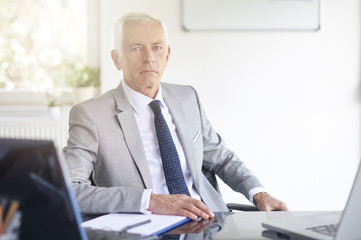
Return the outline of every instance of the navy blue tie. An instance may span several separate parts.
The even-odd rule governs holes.
[[[175,145],[168,127],[166,122],[161,112],[160,104],[160,100],[154,100],[149,104],[154,114],[154,121],[161,155],[165,177],[168,188],[170,194],[185,194],[190,196],[189,190],[186,185],[179,158]]]

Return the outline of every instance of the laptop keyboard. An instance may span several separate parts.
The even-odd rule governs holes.
[[[339,224],[331,224],[329,225],[325,225],[313,227],[307,228],[305,229],[309,230],[322,234],[330,236],[335,236],[338,228]]]

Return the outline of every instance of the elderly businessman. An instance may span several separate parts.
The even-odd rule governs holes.
[[[234,190],[243,194],[261,210],[288,210],[285,204],[266,193],[261,184],[234,152],[226,148],[224,142],[211,126],[202,107],[198,94],[191,86],[184,86],[160,82],[171,53],[165,23],[144,13],[129,13],[115,22],[113,32],[113,40],[114,48],[111,52],[111,57],[117,70],[122,70],[123,78],[118,87],[96,98],[88,100],[74,106],[70,112],[69,123],[69,137],[67,145],[64,149],[64,155],[69,169],[72,182],[81,211],[85,213],[126,212],[151,212],[160,214],[183,215],[195,220],[198,216],[204,219],[213,218],[213,211],[229,211],[219,194],[208,181],[202,172],[202,168],[212,171]],[[91,177],[95,184],[91,184]]]

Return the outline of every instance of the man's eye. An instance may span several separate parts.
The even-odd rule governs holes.
[[[155,50],[160,50],[164,48],[161,46],[155,46],[155,48],[154,46]]]
[[[140,49],[140,47],[134,47],[130,50],[134,52],[141,50]]]

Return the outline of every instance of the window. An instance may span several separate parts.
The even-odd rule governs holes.
[[[87,8],[86,4],[87,0],[2,0],[0,3],[0,90],[13,91],[26,90],[42,92],[53,90],[62,91],[70,86],[66,79],[67,75],[74,75],[74,70],[80,67],[86,63],[87,39],[86,14]]]

